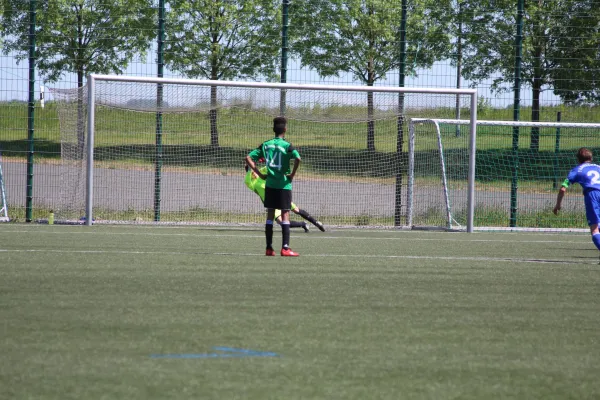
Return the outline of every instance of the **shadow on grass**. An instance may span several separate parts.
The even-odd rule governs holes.
[[[576,149],[568,149],[557,152],[545,151],[519,150],[516,157],[510,149],[494,149],[490,150],[479,150],[476,154],[476,177],[479,182],[501,181],[512,180],[514,170],[518,171],[516,175],[519,181],[554,181],[558,179],[562,182],[568,173],[577,163],[575,156]],[[461,149],[449,149],[444,152],[444,159],[448,179],[467,180],[468,174],[468,151]],[[415,153],[415,162],[421,176],[440,176],[439,151],[427,151]],[[598,154],[600,148],[590,148],[594,153]]]
[[[377,152],[370,152],[366,150],[357,150],[338,148],[304,146],[299,149],[303,160],[303,167],[317,173],[326,174],[355,175],[373,177],[383,177],[394,176],[399,158],[395,153]],[[252,150],[230,147],[215,147],[208,145],[163,145],[162,162],[164,166],[194,167],[199,166],[218,168],[241,168],[244,164],[245,157]],[[133,160],[145,163],[153,163],[156,156],[156,147],[152,145],[126,145],[120,146],[99,147],[95,151],[95,160],[102,161]]]
[[[495,149],[491,150],[479,150],[476,156],[477,172],[477,180],[481,182],[503,180],[511,180],[516,165],[519,181],[562,181],[569,171],[576,163],[574,155],[576,149],[563,150],[557,153],[546,151],[535,152],[528,149],[520,150],[515,158],[510,149]],[[303,168],[316,174],[381,178],[392,178],[399,172],[407,173],[408,157],[407,153],[384,152],[332,147],[302,146],[299,150],[303,159]],[[189,167],[206,167],[226,169],[242,168],[246,156],[251,149],[232,147],[218,147],[207,145],[189,145],[163,145],[162,161],[164,166]],[[102,146],[95,148],[95,157],[97,161],[153,164],[156,156],[156,148],[154,144],[132,144],[134,145]],[[468,176],[468,154],[466,149],[447,149],[443,155],[448,179],[466,180]],[[441,170],[439,152],[435,150],[415,152],[415,163],[419,176],[439,178]],[[44,140],[37,140],[34,145],[36,158],[60,159],[61,143]],[[28,140],[15,140],[13,141],[0,141],[2,155],[25,158],[28,150]],[[600,147],[590,149],[597,154],[600,154]]]
[[[61,153],[61,144],[57,142],[45,140],[34,140],[34,153],[36,158],[55,159],[60,159]],[[17,157],[21,157],[26,158],[28,153],[29,145],[28,140],[16,140],[8,141],[0,140],[0,150],[4,156]]]
[[[477,172],[477,181],[511,180],[516,164],[519,181],[562,180],[576,163],[573,149],[564,150],[559,152],[520,150],[515,158],[511,150],[500,149],[478,151],[476,157]],[[302,146],[299,150],[303,160],[303,167],[317,174],[330,174],[380,178],[392,178],[400,171],[406,173],[408,162],[408,155],[404,153],[400,155],[394,152],[383,152],[330,147]],[[189,145],[165,145],[163,153],[163,166],[204,166],[218,168],[235,168],[243,166],[245,157],[251,149]],[[96,159],[104,161],[119,160],[136,160],[148,163],[153,162],[155,155],[155,145],[129,145],[123,146],[100,147],[96,151]],[[466,149],[449,149],[443,153],[448,179],[468,180],[468,153]],[[437,150],[415,152],[415,163],[419,176],[440,177],[440,158]],[[599,152],[600,148],[593,148],[592,151]]]

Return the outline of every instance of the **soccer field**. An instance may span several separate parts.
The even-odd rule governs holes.
[[[588,235],[466,233],[348,230],[304,233],[292,231],[291,247],[302,255],[298,258],[264,257],[264,233],[259,229],[121,226],[60,226],[0,224],[0,399],[492,399],[600,399],[600,269],[597,252]],[[281,233],[276,227],[274,246],[280,245]]]

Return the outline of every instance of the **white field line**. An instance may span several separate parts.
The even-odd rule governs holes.
[[[447,256],[422,256],[400,255],[371,255],[349,254],[308,254],[300,257],[320,258],[327,257],[346,257],[357,258],[380,259],[417,259],[434,260],[457,261],[487,261],[521,263],[540,263],[563,264],[587,264],[596,263],[596,260],[592,261],[583,260],[578,261],[563,259],[546,259],[526,258],[504,257],[469,257]],[[263,253],[249,253],[217,252],[188,252],[180,251],[176,252],[154,251],[101,250],[70,250],[48,249],[0,249],[0,253],[39,253],[78,254],[106,254],[157,255],[188,255],[192,256],[203,255],[231,256],[240,257],[258,257],[263,256]]]
[[[413,238],[405,236],[399,237],[392,237],[336,236],[324,236],[319,233],[313,234],[308,234],[300,233],[294,236],[294,240],[299,239],[303,240],[308,239],[312,239],[321,240],[325,239],[336,240],[388,240],[411,241],[427,241],[474,242],[484,242],[515,243],[515,241],[522,243],[588,243],[590,239],[576,241],[572,240],[526,240],[482,239],[472,239],[468,237],[458,238],[429,238],[417,237]],[[250,235],[246,234],[200,234],[178,233],[160,233],[138,232],[114,232],[82,231],[51,231],[29,230],[0,230],[0,234],[21,233],[25,233],[51,235],[60,234],[67,235],[71,234],[78,235],[124,235],[131,236],[135,235],[146,236],[167,236],[190,237],[207,237],[216,238],[220,237],[225,238],[237,237],[248,238],[264,238],[264,233],[258,233]],[[445,233],[445,235],[454,235],[451,233]],[[506,234],[502,233],[503,237]]]

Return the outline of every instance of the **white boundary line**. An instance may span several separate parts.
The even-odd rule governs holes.
[[[185,224],[167,223],[160,222],[160,223],[149,222],[145,223],[131,223],[95,221],[93,225],[102,227],[102,229],[119,228],[125,229],[148,230],[186,230],[221,231],[225,230],[236,231],[253,231],[264,229],[264,224],[249,223],[245,224],[190,223]],[[489,234],[515,235],[524,234],[552,235],[561,234],[589,234],[589,228],[555,228],[483,227],[479,228],[475,227],[474,231],[478,233]],[[413,234],[421,232],[432,234],[448,235],[450,233],[465,233],[465,230],[429,229],[423,229],[421,228],[413,229],[401,227],[397,228],[385,226],[353,227],[334,225],[328,225],[327,232],[362,232],[399,234],[400,233],[409,233]],[[70,227],[74,228],[85,225],[80,221],[68,222],[70,223],[59,223],[55,222],[55,226],[66,229]],[[35,226],[43,227],[47,225],[47,219],[38,219]],[[11,225],[14,227],[23,226],[33,226],[20,223]]]
[[[586,236],[587,241],[561,240],[515,240],[493,239],[475,239],[465,236],[461,239],[455,238],[441,238],[405,237],[377,237],[351,236],[324,236],[320,234],[309,234],[299,233],[293,236],[295,241],[297,239],[303,240],[310,239],[319,240],[327,239],[334,240],[390,240],[413,241],[429,241],[452,242],[485,242],[514,243],[517,241],[520,243],[588,243],[589,239]],[[124,235],[131,236],[135,235],[148,236],[200,237],[218,237],[229,238],[233,237],[254,238],[265,238],[262,232],[251,235],[247,234],[202,234],[180,233],[160,233],[138,232],[103,232],[83,230],[73,231],[51,231],[29,230],[0,230],[0,234],[21,233],[61,235],[66,235],[70,234],[77,235],[94,235],[117,236]],[[584,238],[581,234],[579,237]]]
[[[445,256],[422,256],[400,255],[371,255],[349,254],[309,254],[301,257],[315,258],[332,257],[380,259],[415,259],[434,260],[457,261],[484,261],[501,262],[524,263],[538,263],[561,264],[596,264],[596,259],[593,261],[577,261],[570,259],[547,259],[525,258],[495,257],[467,257]],[[261,253],[244,253],[222,252],[187,252],[181,251],[175,252],[153,251],[100,250],[69,250],[47,249],[0,249],[0,253],[39,253],[78,254],[129,254],[133,255],[137,254],[154,255],[187,255],[191,256],[206,255],[230,256],[243,257],[259,257],[264,255]]]

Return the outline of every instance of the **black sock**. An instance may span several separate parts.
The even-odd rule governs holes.
[[[290,236],[290,226],[289,222],[282,222],[281,226],[282,230],[282,240],[283,238],[282,244],[282,248],[289,248]]]
[[[304,222],[294,221],[290,221],[290,225],[289,223],[290,228],[297,228],[302,227],[304,226]]]
[[[271,224],[266,223],[268,224],[265,224],[266,247],[268,249],[272,249],[273,235],[273,226],[272,222]]]
[[[311,216],[308,212],[302,209],[299,209],[299,215],[310,222],[314,225],[316,225],[316,219]]]

